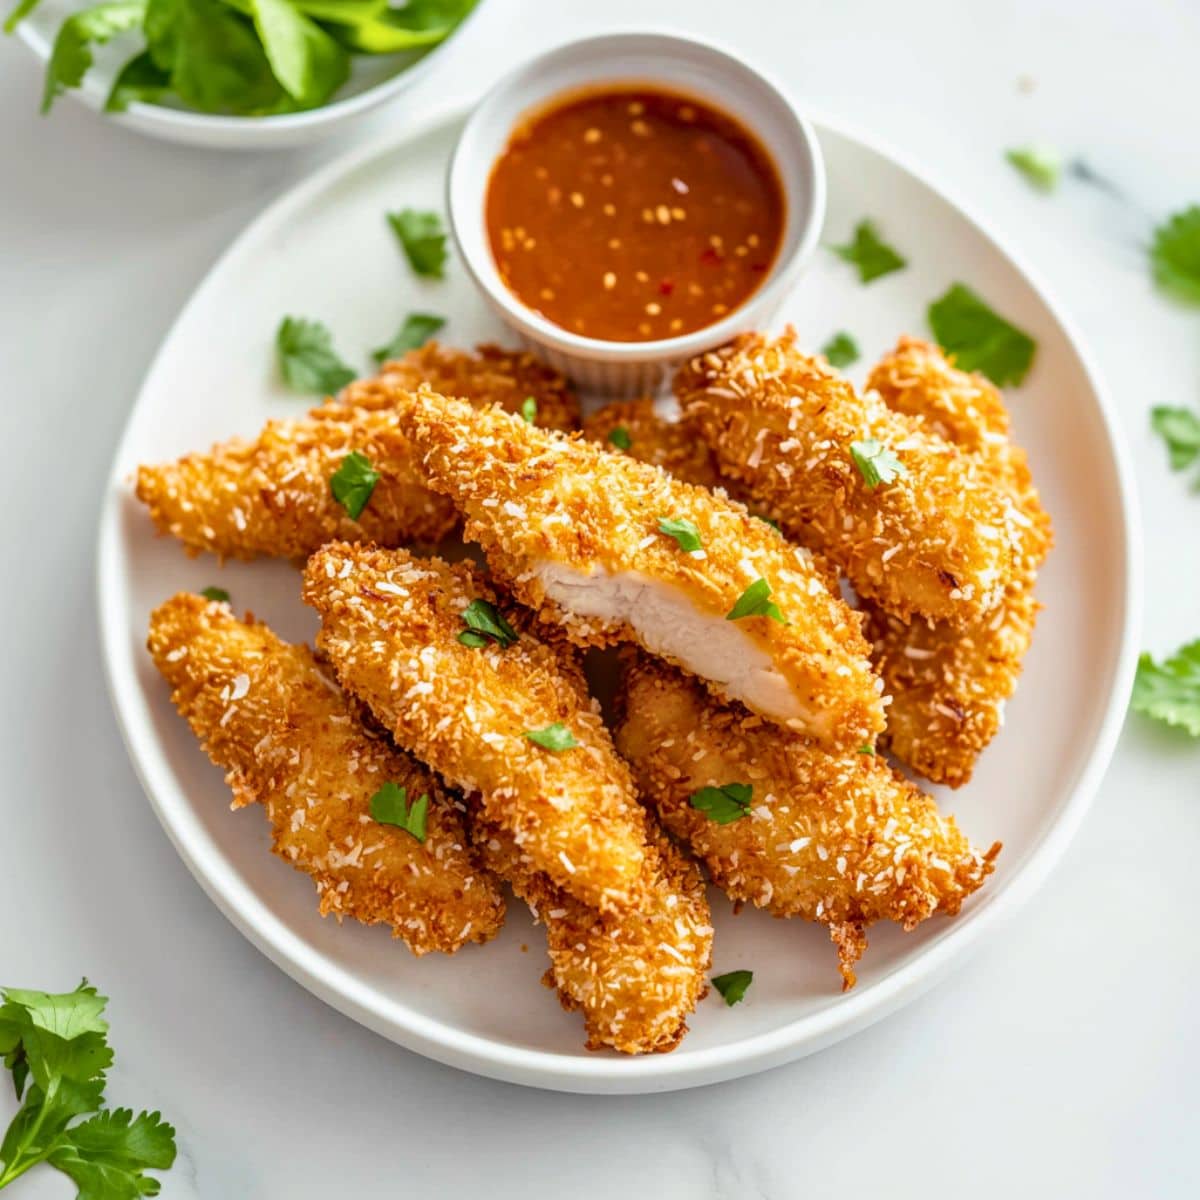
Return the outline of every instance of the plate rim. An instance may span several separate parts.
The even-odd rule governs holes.
[[[1076,833],[1109,765],[1125,716],[1135,667],[1142,609],[1141,532],[1134,479],[1111,399],[1084,340],[1037,273],[930,172],[906,155],[883,149],[873,137],[808,105],[804,113],[819,131],[841,136],[878,155],[936,193],[1017,270],[1067,337],[1095,399],[1116,480],[1126,563],[1119,639],[1107,700],[1087,758],[1054,823],[1028,854],[1010,882],[978,909],[970,923],[956,923],[913,958],[864,991],[771,1030],[685,1056],[570,1058],[459,1030],[390,1000],[381,1005],[376,990],[360,983],[350,970],[327,963],[313,947],[265,908],[248,887],[187,839],[187,794],[172,779],[149,722],[134,723],[140,698],[136,673],[123,647],[129,635],[128,606],[113,602],[123,587],[119,580],[121,507],[127,500],[123,468],[136,414],[165,362],[189,312],[241,246],[314,196],[376,159],[465,118],[471,104],[447,104],[342,154],[274,198],[223,250],[187,298],[157,350],[130,409],[107,476],[100,514],[96,565],[97,613],[106,685],[123,743],[150,805],[179,856],[218,909],[270,961],[332,1008],[405,1048],[451,1066],[510,1083],[578,1093],[631,1094],[677,1090],[753,1074],[811,1054],[879,1020],[929,989],[996,927],[1016,913],[1042,885]]]

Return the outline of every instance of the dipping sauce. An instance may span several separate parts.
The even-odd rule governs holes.
[[[563,329],[591,338],[625,342],[673,338],[709,326],[742,304],[763,282],[779,250],[785,218],[785,199],[776,167],[757,139],[733,118],[685,95],[629,87],[579,94],[533,117],[515,130],[491,174],[486,195],[486,222],[491,249],[504,283],[520,301]]]

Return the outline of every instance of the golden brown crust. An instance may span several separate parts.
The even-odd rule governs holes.
[[[583,432],[586,439],[617,453],[626,453],[637,460],[662,468],[678,480],[712,489],[723,486],[710,448],[694,431],[678,422],[666,420],[656,412],[654,399],[645,398],[637,400],[611,402],[584,419]],[[610,439],[617,428],[623,429],[630,442],[628,449],[615,445]]]
[[[918,613],[962,624],[992,610],[1013,576],[1016,534],[1011,504],[972,460],[920,421],[890,410],[875,394],[857,395],[850,384],[822,360],[800,353],[793,330],[772,341],[759,334],[744,334],[725,347],[692,360],[676,376],[675,387],[685,418],[714,449],[721,472],[736,480],[793,537],[828,556],[847,576],[857,592],[899,615]],[[875,439],[899,459],[907,475],[871,489],[850,455],[852,442]]]
[[[884,726],[879,681],[870,674],[858,617],[828,589],[825,573],[807,551],[791,544],[728,498],[671,478],[663,471],[581,441],[534,429],[495,408],[480,411],[423,390],[410,396],[401,408],[430,486],[450,497],[466,517],[465,537],[481,544],[494,573],[545,622],[560,625],[577,645],[602,645],[644,637],[635,625],[585,613],[574,597],[550,598],[546,581],[546,566],[585,581],[633,577],[642,586],[680,597],[690,624],[728,637],[727,615],[755,578],[766,578],[787,625],[758,615],[736,622],[736,633],[747,654],[758,654],[777,678],[796,717],[764,709],[764,715],[789,722],[832,745],[858,745]],[[686,553],[657,527],[661,517],[686,518],[695,524],[703,542],[702,558]]]
[[[645,854],[640,903],[633,909],[601,915],[552,884],[505,832],[479,820],[473,831],[485,864],[508,882],[545,926],[551,963],[546,982],[557,989],[563,1007],[583,1013],[588,1036],[587,1049],[611,1048],[629,1054],[670,1051],[687,1031],[686,1019],[704,993],[712,943],[711,917],[700,874],[660,833],[653,832]]]
[[[1009,419],[999,392],[985,377],[956,370],[937,347],[907,336],[873,370],[868,383],[890,407],[923,421],[977,459],[981,467],[1005,492],[1020,515],[1015,574],[995,611],[961,629],[919,619],[907,623],[870,604],[865,605],[876,662],[891,696],[886,741],[898,758],[931,780],[957,787],[969,781],[978,755],[1001,728],[1004,702],[1014,693],[1040,606],[1033,595],[1036,574],[1052,543],[1051,525],[1035,489],[1024,452],[1008,439]]]
[[[541,872],[594,908],[609,909],[634,903],[645,849],[645,824],[627,768],[616,753],[570,646],[543,643],[509,604],[499,605],[520,632],[519,640],[505,650],[494,644],[477,648],[460,643],[464,611],[473,599],[499,602],[473,564],[416,559],[405,552],[334,543],[313,554],[305,570],[304,599],[321,614],[323,626],[318,641],[343,685],[365,703],[399,743],[467,793],[480,792],[485,819],[509,831]],[[568,727],[579,746],[557,753],[536,745],[523,735],[556,722]]]
[[[712,880],[734,900],[750,902],[779,916],[822,922],[830,927],[847,987],[853,983],[852,965],[865,945],[864,928],[877,920],[892,920],[909,930],[937,911],[953,915],[991,872],[998,844],[984,855],[973,848],[952,819],[940,816],[933,801],[874,754],[831,756],[801,738],[785,734],[738,706],[722,706],[694,681],[643,655],[627,663],[617,745],[632,767],[641,795],[668,831],[704,863]],[[749,814],[722,825],[691,804],[690,797],[703,787],[722,787],[734,782],[753,786]]]
[[[271,822],[274,852],[316,882],[322,915],[349,916],[366,924],[384,922],[418,955],[434,950],[453,952],[467,942],[487,942],[502,925],[504,905],[495,880],[468,849],[463,822],[452,798],[422,766],[366,732],[353,717],[337,687],[321,673],[307,648],[283,643],[261,624],[237,621],[228,606],[181,593],[152,613],[148,645],[157,667],[173,688],[172,698],[214,763],[227,769],[235,807],[261,801]],[[425,843],[406,832],[371,819],[369,799],[387,781],[407,788],[411,800],[430,795]]]

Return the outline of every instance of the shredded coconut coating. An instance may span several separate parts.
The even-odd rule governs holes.
[[[941,817],[933,800],[873,754],[829,755],[802,738],[783,734],[739,706],[722,707],[696,682],[644,656],[626,666],[617,745],[632,766],[641,795],[668,831],[704,863],[712,880],[737,902],[749,902],[782,917],[796,917],[826,924],[837,947],[845,989],[855,984],[853,965],[865,944],[865,929],[875,921],[891,920],[910,930],[935,912],[954,914],[991,872],[999,843],[983,854],[973,847],[952,818]],[[735,782],[753,786],[749,813],[723,826],[690,804],[690,797],[702,787],[720,787]]]
[[[754,500],[793,537],[827,556],[844,572],[860,596],[870,598],[897,615],[917,613],[962,625],[993,609],[1014,574],[1018,525],[1008,498],[971,457],[931,431],[924,422],[892,410],[875,394],[857,395],[851,385],[821,359],[802,354],[791,329],[777,340],[745,333],[724,348],[698,357],[679,371],[674,384],[685,418],[714,449],[722,473],[741,483]],[[875,439],[900,461],[908,474],[871,489],[850,455],[852,442]]]
[[[439,541],[453,529],[458,519],[451,504],[424,488],[415,470],[410,446],[396,411],[353,411],[331,402],[297,419],[269,421],[255,441],[237,438],[215,445],[209,452],[188,454],[174,463],[139,466],[136,489],[159,531],[181,540],[190,555],[209,550],[222,558],[252,559],[260,556],[302,558],[330,540],[375,541],[384,544]],[[330,480],[348,453],[363,453],[381,476],[358,520],[353,520],[332,494]]]
[[[535,429],[495,408],[479,410],[423,390],[409,396],[403,414],[430,486],[450,497],[466,518],[465,537],[482,545],[492,571],[546,623],[561,626],[568,638],[581,646],[640,640],[652,653],[666,654],[662,645],[649,644],[636,623],[583,615],[548,597],[543,572],[547,564],[567,569],[590,581],[620,575],[685,598],[696,640],[734,629],[747,652],[759,653],[780,681],[792,711],[762,713],[838,748],[871,741],[884,724],[880,681],[871,673],[858,615],[828,589],[825,573],[806,550],[793,545],[730,499],[672,478],[662,470],[583,441]],[[726,624],[726,617],[748,586],[760,577],[766,580],[787,625],[757,615]],[[687,518],[699,529],[703,550],[692,555],[657,529],[660,518]],[[709,677],[710,686],[751,703],[734,681]]]
[[[660,834],[655,833],[645,853],[641,902],[634,909],[601,915],[553,884],[506,833],[480,820],[472,830],[486,865],[507,882],[545,926],[551,966],[543,982],[557,989],[563,1008],[583,1013],[589,1050],[609,1048],[628,1054],[672,1051],[687,1031],[686,1019],[707,989],[705,974],[710,963],[713,931],[704,886],[697,868]]]
[[[418,955],[431,951],[454,952],[468,942],[485,942],[495,935],[503,922],[504,904],[497,883],[470,848],[460,812],[429,771],[379,738],[367,735],[335,685],[321,673],[307,647],[284,643],[262,624],[236,619],[227,605],[180,593],[152,613],[148,646],[156,665],[173,690],[172,699],[214,763],[226,769],[235,808],[255,802],[263,804],[272,828],[274,853],[315,880],[322,915],[349,916],[365,924],[384,923]],[[370,818],[370,797],[387,781],[407,788],[410,801],[429,794],[426,838],[423,844],[406,832]]]
[[[957,787],[969,781],[977,758],[1002,726],[1004,704],[1016,687],[1040,606],[1033,593],[1037,570],[1052,545],[1051,526],[1034,486],[1024,452],[1009,440],[1009,418],[999,391],[985,377],[956,370],[936,346],[906,336],[873,370],[869,384],[891,408],[927,422],[934,431],[974,457],[1005,491],[1020,517],[1017,568],[1000,604],[984,618],[961,629],[916,618],[910,624],[870,604],[866,605],[877,665],[893,698],[888,713],[887,745],[900,760],[931,780]]]
[[[689,483],[714,489],[723,486],[711,450],[695,431],[677,422],[667,420],[657,413],[653,399],[642,399],[609,403],[586,418],[583,427],[584,438],[616,453],[625,453],[639,461],[660,467],[676,478]],[[610,436],[619,426],[629,434],[630,445],[626,451],[610,442]]]
[[[434,391],[469,401],[478,407],[495,404],[519,416],[528,397],[536,404],[535,425],[567,432],[580,428],[580,408],[577,396],[565,377],[527,351],[509,351],[492,344],[478,345],[474,353],[448,348],[432,342],[397,359],[387,361],[380,369],[378,380],[386,389],[415,390],[423,384]],[[374,381],[368,380],[352,384],[339,397],[344,404],[362,404],[364,394],[371,394]]]
[[[466,793],[481,793],[485,818],[512,834],[520,848],[557,884],[594,908],[605,910],[634,904],[645,851],[645,823],[626,764],[617,756],[572,647],[543,643],[509,605],[500,601],[473,565],[414,558],[405,552],[333,543],[311,557],[304,575],[304,598],[323,618],[318,642],[345,688],[359,697],[401,745]],[[478,649],[459,642],[465,608],[476,598],[495,604],[521,633],[518,641],[504,650],[494,643]],[[566,725],[579,745],[557,753],[535,744],[523,735],[556,722]]]

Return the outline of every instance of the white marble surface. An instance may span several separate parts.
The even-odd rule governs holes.
[[[157,344],[186,296],[226,243],[268,200],[347,144],[247,158],[173,148],[133,136],[66,102],[46,121],[35,116],[40,75],[26,49],[0,43],[0,348],[10,449],[4,482],[0,759],[6,780],[0,810],[0,981],[66,989],[85,971],[109,994],[118,1061],[109,1100],[161,1107],[178,1126],[182,1156],[163,1186],[164,1197],[526,1196],[706,1198],[877,1195],[1195,1196],[1200,1177],[1194,1139],[1199,1113],[1200,875],[1192,868],[1200,827],[1200,748],[1133,720],[1078,841],[1037,900],[937,991],[850,1042],[759,1078],[655,1099],[577,1098],[523,1090],[459,1074],[404,1052],[328,1010],[254,952],[199,891],[157,825],[127,762],[105,694],[96,640],[92,575],[96,501],[127,408]],[[1143,251],[1153,220],[1200,197],[1195,115],[1200,109],[1200,14],[1191,0],[845,3],[489,0],[489,10],[421,88],[359,130],[362,136],[450,94],[467,97],[528,49],[582,32],[657,20],[724,40],[787,79],[798,95],[919,159],[1036,264],[1089,340],[1116,398],[1141,485],[1147,553],[1145,645],[1162,652],[1200,633],[1200,503],[1148,432],[1147,409],[1160,401],[1200,403],[1200,312],[1168,304],[1150,287]],[[1115,184],[1112,194],[1070,180],[1053,200],[1031,193],[1002,161],[1003,148],[1037,138],[1059,145]],[[14,1184],[15,1197],[69,1197],[70,1185],[47,1170]]]

